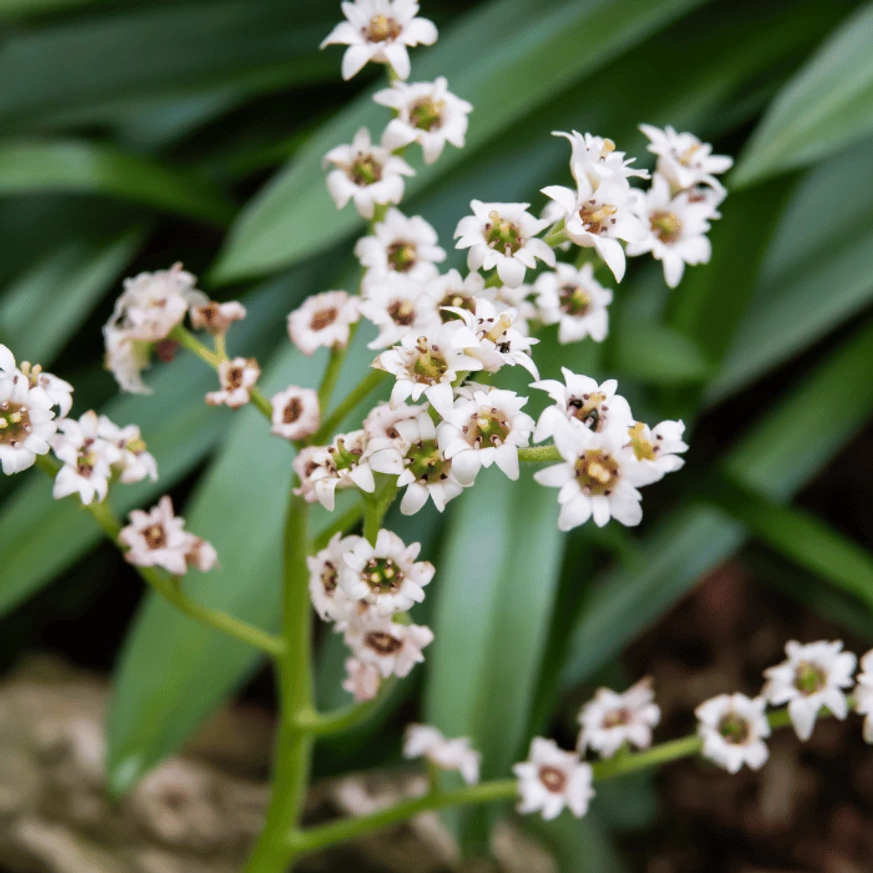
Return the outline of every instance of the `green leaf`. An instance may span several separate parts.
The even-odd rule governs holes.
[[[94,193],[139,203],[155,208],[219,224],[225,223],[233,213],[233,206],[217,188],[188,172],[169,168],[155,162],[92,143],[69,141],[0,142],[0,195],[53,192]]]
[[[105,0],[0,0],[0,20],[23,18],[51,12],[65,11],[94,3],[105,2]]]
[[[133,230],[110,242],[73,241],[58,248],[36,264],[0,294],[0,334],[5,344],[13,346],[17,359],[37,362],[47,367],[81,325],[140,245],[144,234]],[[52,318],[46,319],[46,312],[52,312]]]
[[[644,4],[631,0],[590,0],[561,4],[539,0],[502,0],[471,12],[416,64],[415,78],[425,80],[452,70],[451,90],[474,104],[464,157],[488,144],[548,98],[600,66],[674,18],[699,4],[700,0],[652,0]],[[362,124],[377,132],[386,123],[386,112],[372,103],[369,93],[362,96],[314,135],[290,166],[266,187],[242,213],[214,272],[219,280],[227,281],[275,269],[327,247],[363,225],[352,206],[338,213],[326,190],[321,161],[328,149],[349,140]],[[463,158],[456,150],[448,149],[436,164],[421,168],[407,186],[410,195],[434,184]]]
[[[873,130],[873,4],[867,3],[841,26],[778,95],[751,141],[732,179],[735,184],[745,185],[793,167],[803,166],[841,149]]]
[[[616,328],[608,368],[611,372],[615,372],[657,384],[671,384],[704,381],[712,370],[712,365],[694,340],[674,328],[639,316],[626,308]]]

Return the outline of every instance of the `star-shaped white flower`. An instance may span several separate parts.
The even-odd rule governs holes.
[[[752,699],[740,693],[719,695],[699,705],[694,712],[699,720],[697,733],[703,740],[702,754],[730,773],[738,773],[744,763],[754,770],[760,769],[769,757],[768,747],[764,741],[772,732],[765,712],[767,701],[762,696]]]
[[[118,472],[120,483],[131,484],[148,478],[156,482],[158,477],[156,459],[148,452],[139,427],[135,425],[120,427],[104,415],[100,415],[98,422],[97,433],[101,439],[113,444],[119,453],[119,459],[113,463],[113,471]]]
[[[57,500],[78,492],[82,503],[88,505],[95,500],[103,501],[107,496],[113,465],[121,461],[122,454],[115,444],[101,437],[101,418],[92,410],[82,415],[78,420],[67,418],[58,422],[59,431],[52,440],[53,453],[64,463],[54,480],[53,495]]]
[[[641,749],[651,746],[653,729],[660,721],[660,709],[655,703],[650,679],[645,678],[621,694],[605,688],[600,688],[593,699],[582,708],[578,720],[582,728],[579,739],[579,750],[584,753],[590,747],[604,758],[612,757],[626,744]]]
[[[364,279],[364,292],[375,281],[392,274],[400,274],[412,280],[423,282],[436,277],[438,272],[437,264],[445,260],[447,252],[438,245],[438,236],[433,227],[421,216],[408,217],[394,207],[388,209],[382,221],[375,224],[373,235],[359,238],[354,251],[356,256],[366,271]]]
[[[345,641],[359,661],[376,667],[384,679],[394,675],[402,678],[409,674],[415,665],[424,661],[423,649],[433,641],[433,634],[429,627],[410,624],[399,624],[386,617],[368,615],[350,620],[345,629]]]
[[[408,759],[424,758],[433,766],[442,770],[460,772],[466,784],[476,784],[479,780],[481,754],[473,749],[468,738],[447,739],[437,728],[427,725],[413,724],[406,728],[403,750],[404,757]]]
[[[688,189],[698,185],[708,185],[720,190],[722,184],[714,177],[726,172],[734,164],[731,157],[720,155],[712,155],[712,145],[700,141],[696,136],[690,133],[677,133],[670,125],[663,129],[646,124],[640,124],[640,129],[650,140],[648,150],[658,156],[657,169],[678,190]]]
[[[646,179],[650,176],[646,170],[630,167],[636,158],[625,158],[625,152],[617,151],[613,140],[587,133],[583,134],[575,130],[570,133],[555,130],[552,135],[566,138],[571,144],[570,168],[575,180],[585,177],[595,189],[606,178],[616,177],[620,179],[635,177]]]
[[[298,440],[307,438],[317,431],[320,421],[320,409],[317,392],[313,390],[292,385],[273,396],[271,400],[272,412],[272,423],[271,432],[288,440]]]
[[[351,325],[357,322],[360,316],[359,299],[351,296],[345,291],[337,290],[320,293],[308,297],[300,307],[289,314],[287,323],[290,340],[305,354],[312,355],[319,347],[342,348],[348,345]]]
[[[261,371],[256,359],[239,357],[223,361],[218,366],[218,374],[221,387],[219,391],[206,393],[206,403],[212,405],[225,405],[234,409],[241,407],[249,402],[251,390],[260,376]]]
[[[331,539],[326,547],[313,556],[306,557],[309,571],[309,589],[313,606],[322,620],[338,622],[347,620],[354,611],[355,602],[340,584],[340,577],[345,567],[344,556],[357,545],[360,538],[356,536],[343,537],[341,533],[337,533]]]
[[[555,819],[566,807],[578,818],[584,817],[594,793],[592,786],[593,774],[590,765],[580,761],[578,754],[561,750],[552,740],[536,737],[532,741],[527,761],[513,765],[513,771],[517,777],[520,800],[517,808],[519,813],[526,814],[539,811],[545,820]]]
[[[543,324],[559,324],[558,339],[561,344],[573,343],[590,336],[595,341],[602,342],[608,334],[608,307],[613,298],[612,291],[602,286],[594,277],[593,266],[589,263],[577,270],[570,264],[558,263],[554,272],[543,272],[533,286],[537,294],[536,305]]]
[[[360,305],[360,313],[379,329],[379,335],[367,345],[370,349],[383,349],[393,346],[409,335],[414,338],[438,330],[441,322],[436,306],[432,298],[424,292],[422,284],[399,273],[393,273],[367,283],[365,296]]]
[[[629,430],[629,443],[639,461],[652,466],[662,474],[674,472],[682,468],[685,462],[679,455],[689,448],[682,438],[685,428],[683,422],[666,420],[652,428],[641,422],[636,422]]]

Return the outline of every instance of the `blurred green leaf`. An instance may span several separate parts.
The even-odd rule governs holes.
[[[110,147],[82,141],[0,142],[0,195],[41,192],[58,192],[95,193],[141,203],[152,207],[219,224],[225,223],[233,213],[233,207],[219,189],[189,172],[170,168],[149,160],[114,150]]]
[[[64,11],[99,2],[105,2],[105,0],[0,0],[0,20],[9,19],[17,19],[51,12]]]
[[[636,314],[633,310],[626,307],[616,328],[610,349],[610,356],[607,366],[610,371],[626,375],[656,384],[671,384],[704,381],[714,368],[695,340],[673,328]]]
[[[840,27],[779,94],[749,144],[732,178],[736,185],[745,185],[789,168],[805,165],[834,152],[873,130],[873,4],[867,3]]]
[[[681,14],[699,4],[702,0],[652,0],[644,4],[631,0],[580,0],[562,3],[539,0],[501,0],[471,12],[416,64],[415,78],[426,80],[452,70],[451,90],[474,104],[464,157],[487,144],[539,104]],[[377,131],[386,123],[386,111],[372,103],[369,93],[361,96],[311,138],[294,161],[247,206],[234,228],[214,273],[219,280],[228,281],[274,269],[327,247],[351,233],[363,223],[352,207],[338,212],[326,190],[321,161],[327,150],[349,140],[361,125]],[[421,168],[407,186],[410,194],[432,184],[462,159],[457,151],[448,149],[437,164]]]

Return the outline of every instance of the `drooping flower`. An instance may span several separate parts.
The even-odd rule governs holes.
[[[345,568],[344,556],[356,546],[360,538],[356,536],[343,537],[341,533],[337,533],[331,539],[326,547],[313,556],[307,556],[307,564],[309,571],[309,589],[313,606],[322,620],[339,622],[348,619],[354,609],[354,602],[340,584],[341,575]]]
[[[206,402],[211,405],[224,405],[236,409],[248,403],[250,399],[250,392],[260,376],[261,371],[256,359],[238,357],[233,359],[222,361],[218,366],[218,374],[221,387],[219,391],[206,393]]]
[[[575,130],[571,132],[554,131],[552,135],[566,138],[571,144],[570,168],[575,180],[585,178],[595,190],[603,179],[615,177],[626,180],[630,177],[649,178],[647,170],[631,167],[636,158],[626,159],[625,152],[617,151],[615,144],[612,140],[587,133],[583,134]]]
[[[351,199],[361,216],[368,219],[373,217],[376,205],[398,204],[402,199],[405,186],[403,176],[414,176],[414,171],[405,160],[391,152],[390,148],[372,143],[368,128],[359,128],[351,144],[337,146],[326,154],[322,163],[325,168],[330,166],[334,168],[327,176],[327,187],[338,209],[343,209]]]
[[[436,27],[430,20],[418,17],[419,5],[411,0],[354,0],[341,3],[343,13],[347,20],[338,24],[322,42],[320,48],[337,44],[347,46],[342,63],[342,76],[345,81],[351,79],[369,62],[381,63],[390,65],[399,79],[406,80],[410,73],[410,61],[407,48],[420,44],[431,45],[436,42],[438,35]]]
[[[854,690],[855,708],[858,713],[864,715],[863,738],[868,744],[873,743],[873,651],[869,651],[860,659],[861,672],[857,677],[857,683]]]
[[[365,299],[360,304],[360,313],[379,329],[379,335],[368,344],[368,348],[375,349],[389,348],[407,336],[416,337],[438,329],[440,320],[434,301],[422,291],[422,284],[399,274],[391,274],[369,284]]]
[[[359,320],[359,298],[349,296],[345,291],[337,290],[324,292],[308,297],[301,306],[289,314],[287,323],[290,340],[306,355],[312,355],[319,347],[342,348],[348,344],[351,326]]]
[[[320,411],[317,391],[292,385],[273,396],[271,400],[272,412],[272,433],[290,440],[306,439],[317,431],[320,421]]]
[[[690,133],[677,133],[670,125],[662,129],[646,124],[642,124],[638,127],[650,140],[648,150],[658,156],[657,169],[660,174],[664,175],[677,190],[688,189],[698,185],[707,185],[721,190],[721,183],[714,177],[727,171],[734,164],[731,157],[720,155],[712,155],[712,145],[700,141],[697,137]]]
[[[582,728],[579,739],[579,749],[583,754],[588,747],[597,752],[604,758],[613,757],[624,745],[631,745],[639,749],[647,748],[652,743],[652,730],[660,721],[660,709],[655,703],[650,679],[645,678],[621,694],[605,688],[598,689],[594,699],[585,705],[579,715],[578,720]]]
[[[500,280],[509,287],[516,287],[523,283],[526,269],[535,269],[537,259],[550,266],[555,266],[554,252],[543,240],[536,238],[538,234],[548,226],[548,222],[534,217],[528,211],[529,203],[487,203],[474,199],[470,205],[474,214],[460,220],[454,235],[458,240],[456,248],[469,249],[467,263],[470,271],[496,268]]]
[[[365,293],[373,282],[391,274],[397,273],[419,282],[427,281],[438,274],[437,264],[446,259],[446,251],[439,246],[437,233],[431,225],[420,216],[407,217],[397,208],[389,208],[382,220],[375,225],[373,235],[359,238],[354,251],[356,256],[366,270],[364,285]]]
[[[659,422],[653,429],[641,422],[636,422],[629,429],[630,445],[639,461],[652,466],[663,474],[673,472],[683,468],[685,460],[678,456],[688,450],[688,446],[682,439],[685,427],[682,421],[667,421]]]
[[[744,763],[754,770],[760,769],[770,756],[765,740],[771,734],[771,728],[765,712],[767,702],[762,696],[752,699],[740,693],[718,695],[698,706],[695,711],[698,721],[698,733],[703,741],[702,754],[731,773],[738,773]]]
[[[584,817],[594,793],[592,786],[593,774],[590,765],[580,761],[578,754],[561,750],[554,741],[537,737],[532,740],[528,760],[513,766],[513,771],[518,778],[520,801],[517,808],[519,813],[526,814],[539,811],[545,820],[555,819],[566,807],[578,818]]]
[[[803,645],[796,641],[789,641],[785,647],[787,660],[763,672],[767,680],[761,694],[774,705],[788,704],[788,712],[799,740],[808,740],[812,734],[818,713],[824,706],[839,720],[845,719],[849,707],[843,689],[851,687],[857,659],[853,653],[844,651],[842,641],[821,641]]]
[[[57,500],[78,492],[83,505],[89,505],[93,500],[103,501],[107,496],[113,465],[121,461],[122,453],[116,444],[101,437],[101,419],[93,410],[82,415],[78,420],[67,418],[58,422],[59,431],[52,440],[53,453],[64,463],[54,479],[53,496]]]
[[[612,290],[603,287],[595,278],[593,267],[590,263],[584,265],[578,270],[568,263],[558,263],[554,272],[543,272],[533,286],[537,294],[536,305],[543,324],[559,324],[558,339],[561,344],[574,343],[589,336],[595,341],[602,342],[608,334],[608,307],[613,298]]]
[[[381,675],[377,667],[372,664],[363,662],[355,658],[349,658],[345,660],[346,676],[342,683],[342,688],[353,695],[355,702],[362,703],[374,699],[378,694],[382,681]]]
[[[479,780],[481,754],[473,749],[468,738],[447,739],[437,728],[427,725],[413,724],[406,728],[403,750],[404,757],[408,759],[424,758],[433,766],[442,770],[459,772],[467,784],[476,784]]]
[[[458,148],[463,148],[468,125],[468,115],[473,110],[473,105],[449,92],[446,77],[439,77],[433,82],[424,82],[409,84],[396,80],[390,88],[377,92],[373,98],[376,103],[389,107],[396,112],[396,116],[387,126],[384,137],[384,144],[393,150],[417,142],[421,145],[425,163],[434,163],[440,156],[447,142]]]
[[[390,618],[366,615],[349,621],[345,630],[345,641],[359,661],[376,667],[384,679],[394,675],[402,678],[409,674],[414,666],[424,660],[423,649],[433,641],[433,634],[429,627],[410,624],[401,624],[394,622]]]

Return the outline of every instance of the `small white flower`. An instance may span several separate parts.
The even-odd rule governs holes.
[[[382,680],[379,670],[372,664],[362,662],[355,658],[347,658],[345,664],[347,675],[342,684],[342,688],[353,695],[355,702],[361,703],[373,700],[378,694]]]
[[[306,439],[317,431],[320,421],[320,410],[317,392],[311,389],[298,387],[293,385],[271,397],[272,415],[272,433],[290,440]]]
[[[408,546],[393,532],[383,529],[378,533],[375,545],[371,545],[365,538],[357,538],[352,547],[343,553],[342,558],[345,565],[340,574],[339,583],[353,601],[364,601],[372,605],[379,616],[386,617],[398,612],[407,612],[414,604],[424,601],[424,588],[433,578],[436,568],[429,562],[415,562],[421,548],[420,542]]]
[[[446,251],[439,246],[437,233],[431,225],[420,216],[407,217],[396,208],[389,208],[383,220],[375,225],[373,235],[359,239],[353,252],[366,270],[364,285],[365,291],[372,281],[393,273],[397,273],[420,282],[428,280],[436,276],[438,272],[437,264],[446,259]]]
[[[383,145],[374,145],[368,128],[359,128],[351,144],[337,146],[326,154],[322,162],[324,167],[333,166],[333,170],[327,175],[327,187],[338,209],[343,209],[351,199],[361,216],[368,219],[373,217],[376,205],[398,204],[403,197],[405,186],[403,176],[414,176],[414,171],[407,162]]]
[[[311,296],[297,309],[288,315],[288,330],[291,341],[306,355],[312,355],[319,347],[342,348],[348,344],[350,335],[350,327],[359,320],[359,300],[343,291],[338,290],[325,292]]]
[[[862,672],[857,676],[857,682],[854,692],[856,712],[865,716],[863,730],[863,736],[866,743],[873,743],[873,650],[862,656],[860,664]]]
[[[433,641],[433,632],[426,626],[399,624],[386,617],[365,616],[350,621],[345,630],[345,641],[359,661],[376,667],[384,679],[394,675],[402,678],[410,673],[415,664],[424,662],[422,650]]]
[[[421,283],[396,273],[383,277],[368,284],[365,298],[360,305],[360,313],[379,329],[379,335],[367,345],[369,349],[380,349],[391,347],[407,336],[417,337],[437,329],[441,322],[434,301],[423,291]]]
[[[548,186],[541,191],[561,206],[564,211],[564,229],[570,240],[582,247],[594,247],[619,282],[623,279],[626,267],[625,251],[621,243],[645,239],[646,230],[637,213],[637,203],[643,193],[631,188],[625,178],[613,176],[603,179],[595,190],[587,176],[581,176],[575,190],[561,186]]]
[[[556,432],[567,422],[601,433],[611,429],[625,435],[635,423],[629,404],[625,398],[615,393],[618,386],[617,380],[608,380],[600,384],[590,377],[574,373],[566,368],[562,368],[565,383],[554,380],[544,380],[532,383],[531,387],[546,391],[555,402],[553,406],[547,407],[540,416],[534,434],[534,442],[540,442],[555,436]]]
[[[460,772],[465,782],[472,785],[479,781],[481,754],[473,749],[468,738],[446,739],[438,729],[428,725],[412,724],[406,728],[403,750],[404,757],[411,759],[423,757],[434,767],[443,770]]]
[[[745,764],[754,770],[760,769],[770,756],[764,738],[770,736],[771,730],[765,711],[767,702],[763,697],[751,698],[739,693],[718,695],[698,706],[695,713],[699,721],[697,732],[703,741],[702,754],[729,772],[736,774]]]
[[[118,447],[101,436],[101,418],[92,410],[82,415],[79,420],[63,419],[58,423],[59,433],[53,438],[52,445],[54,453],[64,464],[55,477],[52,496],[57,500],[77,492],[83,504],[88,505],[94,500],[103,501],[107,496],[113,465],[122,461],[122,452]]]
[[[576,342],[588,336],[601,343],[608,335],[608,307],[613,298],[612,291],[602,286],[594,277],[593,266],[589,263],[578,270],[568,263],[557,263],[555,272],[545,272],[539,276],[533,287],[537,293],[536,304],[543,324],[559,324],[558,340],[561,345]]]
[[[470,272],[464,279],[457,270],[453,269],[427,282],[424,288],[425,293],[432,298],[442,321],[446,322],[456,319],[456,315],[445,307],[465,309],[474,313],[476,308],[476,300],[480,297],[490,297],[493,293],[493,289],[485,287],[485,280],[479,272]]]
[[[843,651],[843,641],[821,641],[805,645],[790,640],[785,647],[787,659],[780,664],[763,671],[767,680],[761,694],[776,707],[788,703],[788,712],[799,740],[810,739],[820,709],[825,707],[839,720],[845,719],[848,708],[845,693],[841,690],[850,687],[857,660],[853,653]]]
[[[467,263],[470,271],[496,268],[500,280],[509,287],[517,287],[523,283],[526,269],[536,269],[536,258],[551,266],[555,266],[555,255],[551,248],[541,239],[535,237],[548,226],[548,222],[534,217],[528,211],[529,203],[489,203],[473,200],[470,204],[474,214],[460,220],[454,235],[458,240],[456,248],[469,249]]]
[[[388,124],[384,137],[384,145],[393,150],[417,142],[421,145],[425,163],[434,163],[440,156],[447,142],[458,148],[463,148],[468,125],[468,115],[473,110],[473,105],[449,92],[446,77],[439,77],[435,81],[409,84],[396,80],[390,88],[382,90],[373,95],[374,102],[392,108],[398,115]]]
[[[148,394],[153,392],[142,379],[142,370],[149,368],[152,345],[147,342],[135,340],[124,331],[104,327],[105,355],[104,362],[105,368],[111,372],[121,390],[131,393]]]
[[[354,602],[340,584],[340,578],[345,567],[344,556],[357,545],[360,538],[356,536],[344,537],[338,532],[331,539],[327,546],[315,555],[307,557],[307,565],[310,573],[309,588],[313,606],[322,620],[339,622],[348,619],[354,610]]]
[[[405,336],[397,346],[381,353],[371,365],[395,376],[396,381],[391,394],[391,404],[396,407],[409,399],[416,402],[424,395],[435,409],[442,415],[452,408],[453,396],[452,385],[465,373],[482,369],[482,363],[454,346],[453,341],[461,326],[456,322],[450,322],[427,334],[416,336]]]
[[[446,458],[438,444],[436,427],[427,410],[423,410],[414,418],[409,418],[396,422],[395,427],[405,446],[404,469],[397,481],[398,488],[407,487],[401,502],[401,512],[405,515],[415,515],[431,498],[438,511],[443,512],[448,502],[462,492],[463,487],[454,474],[452,461]]]
[[[176,576],[185,574],[190,563],[201,569],[208,569],[215,565],[215,551],[207,542],[184,530],[184,519],[175,516],[170,496],[164,496],[157,505],[148,512],[135,510],[130,513],[130,524],[119,533],[118,540],[121,545],[128,547],[125,557],[129,563],[139,566],[159,566]]]
[[[595,190],[603,179],[614,177],[625,179],[632,177],[649,178],[647,170],[634,168],[629,165],[635,162],[635,158],[625,159],[625,153],[617,150],[612,140],[586,133],[582,134],[575,130],[570,133],[554,130],[553,135],[565,138],[571,143],[571,153],[570,166],[574,179],[586,178]]]
[[[682,468],[685,462],[678,455],[687,451],[688,447],[682,438],[686,426],[680,421],[666,420],[652,428],[641,422],[637,422],[629,429],[630,445],[639,461],[651,465],[663,474],[674,472]]]
[[[339,474],[332,454],[327,446],[307,446],[300,450],[296,455],[292,463],[293,468],[301,484],[293,490],[295,494],[303,496],[307,502],[315,502],[320,499],[316,491],[316,484],[323,479],[330,478],[337,478]]]
[[[589,747],[605,758],[611,757],[627,744],[642,749],[651,745],[653,728],[660,722],[660,709],[655,703],[650,678],[645,678],[621,694],[605,688],[600,688],[592,701],[586,704],[580,712],[578,720],[582,728],[579,739],[579,748],[582,753]]]
[[[671,288],[677,287],[683,275],[686,264],[695,265],[709,262],[711,255],[711,244],[706,234],[711,228],[709,221],[714,215],[708,201],[692,201],[684,191],[672,196],[669,181],[663,176],[656,173],[651,187],[638,204],[638,214],[643,225],[647,229],[645,237],[638,241],[629,242],[626,249],[628,256],[637,256],[649,253],[662,263],[666,284]]]
[[[232,324],[245,318],[246,314],[246,307],[237,301],[231,301],[220,303],[211,300],[204,294],[203,300],[196,304],[191,304],[189,314],[192,327],[196,330],[207,330],[211,335],[221,336],[227,333]]]
[[[474,390],[471,397],[458,397],[454,406],[438,429],[438,442],[445,458],[451,460],[453,472],[462,485],[472,485],[480,468],[496,464],[512,481],[519,478],[518,448],[528,445],[534,426],[533,418],[521,411],[528,398],[518,396],[515,392],[493,388],[489,390]]]
[[[41,388],[49,398],[54,406],[58,407],[59,419],[67,416],[73,405],[73,400],[72,396],[74,389],[70,383],[50,373],[43,371],[40,365],[33,365],[26,361],[20,363],[20,371],[28,380],[31,386]],[[4,373],[11,376],[14,372],[14,360],[11,356],[11,352],[7,351],[13,368],[7,372],[0,365],[0,377]]]
[[[592,517],[597,526],[602,527],[612,518],[627,526],[636,526],[642,519],[641,495],[636,488],[658,480],[663,474],[637,461],[631,448],[625,445],[624,437],[619,431],[607,430],[599,433],[584,427],[564,426],[555,432],[555,443],[565,462],[536,472],[534,478],[543,486],[560,488],[558,499],[561,508],[558,525],[560,530],[567,531],[585,523]]]
[[[399,422],[417,418],[420,413],[426,409],[425,405],[412,405],[402,404],[394,408],[388,403],[380,403],[372,409],[363,422],[363,428],[369,440],[384,439],[402,443],[404,452],[407,446],[396,426]]]
[[[260,376],[261,371],[256,359],[238,357],[233,359],[222,361],[218,366],[218,373],[221,390],[207,393],[206,402],[211,405],[225,405],[231,408],[238,408],[248,403],[250,399],[250,392]]]
[[[410,73],[410,61],[407,48],[420,44],[433,45],[439,36],[435,25],[428,19],[417,17],[419,6],[414,0],[355,0],[340,4],[347,20],[337,25],[321,44],[320,48],[330,45],[338,44],[347,46],[342,63],[342,76],[344,80],[352,79],[369,61],[391,65],[398,78],[406,80]]]
[[[100,415],[97,430],[99,437],[115,446],[120,457],[113,465],[113,469],[119,471],[121,483],[131,484],[148,478],[157,482],[157,464],[155,458],[148,452],[139,427],[135,425],[120,427],[105,416]]]
[[[663,129],[646,124],[640,124],[640,129],[650,140],[648,150],[658,156],[657,171],[667,177],[675,189],[687,189],[697,185],[709,185],[719,190],[722,186],[715,176],[726,172],[734,162],[729,156],[712,155],[712,145],[702,142],[691,133],[677,133],[670,125]]]
[[[513,765],[513,771],[518,778],[520,801],[517,808],[519,813],[524,814],[540,811],[544,820],[554,819],[567,807],[577,819],[583,817],[594,794],[592,786],[593,774],[590,765],[580,761],[578,754],[561,750],[552,740],[536,737],[532,741],[527,761]]]

